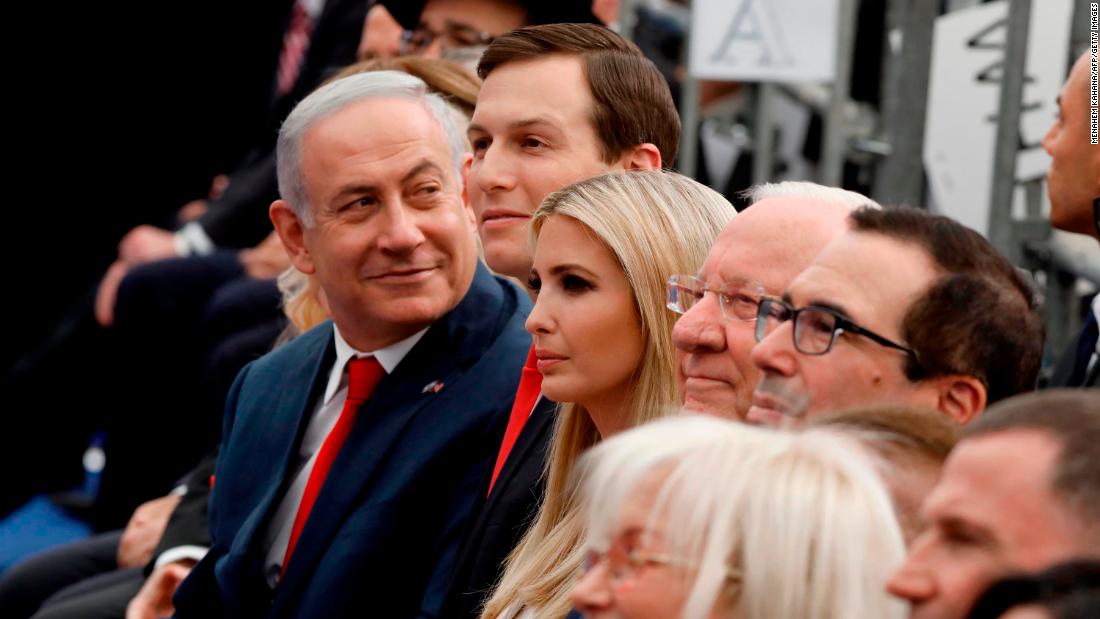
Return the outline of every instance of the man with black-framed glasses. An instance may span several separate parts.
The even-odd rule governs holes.
[[[815,257],[829,242],[847,230],[846,216],[856,208],[874,202],[855,192],[808,183],[790,181],[756,186],[748,192],[750,206],[733,219],[717,239],[699,273],[673,276],[668,285],[668,307],[681,315],[672,333],[677,355],[677,379],[685,410],[744,420],[752,401],[752,393],[760,375],[749,358],[754,345],[753,326],[760,297],[779,294]]]
[[[762,373],[748,416],[749,422],[786,426],[820,413],[873,404],[902,404],[938,411],[961,423],[972,421],[989,403],[1033,388],[1041,356],[1043,331],[1031,288],[1019,272],[980,235],[950,219],[907,207],[880,210],[858,209],[848,218],[852,230],[832,242],[788,287],[781,298],[765,298],[759,303],[754,335],[758,341],[751,360]]]

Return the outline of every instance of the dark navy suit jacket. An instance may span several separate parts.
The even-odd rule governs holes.
[[[318,497],[281,583],[272,592],[263,580],[264,532],[289,482],[304,430],[329,374],[335,355],[331,323],[326,323],[244,368],[230,392],[209,517],[213,542],[211,550],[179,588],[175,597],[177,617],[311,617],[411,617],[436,614],[451,584],[459,546],[487,470],[492,465],[530,344],[523,322],[531,304],[521,289],[479,267],[469,292],[457,307],[436,322],[391,374],[384,377],[362,409]],[[444,386],[438,392],[424,387],[437,381]]]
[[[455,580],[439,615],[444,619],[478,619],[482,605],[502,575],[505,562],[535,519],[545,488],[544,467],[553,431],[556,403],[543,397],[537,404],[510,453],[490,494],[472,521],[461,547]],[[487,492],[489,479],[485,478],[482,493]]]

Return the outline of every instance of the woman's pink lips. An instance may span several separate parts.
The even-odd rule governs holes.
[[[568,358],[550,351],[541,349],[536,349],[537,367],[540,372],[544,372],[546,370],[555,366]]]
[[[537,368],[541,373],[545,373],[546,371],[560,363],[566,359],[555,358],[557,359],[539,359],[537,362]]]

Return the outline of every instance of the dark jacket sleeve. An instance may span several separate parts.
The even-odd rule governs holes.
[[[274,149],[264,154],[258,155],[231,175],[229,184],[222,196],[210,202],[209,209],[197,220],[216,247],[223,248],[246,248],[255,246],[271,232],[272,228],[268,215],[269,206],[278,196]]]
[[[169,549],[187,545],[202,546],[208,547],[211,543],[207,514],[211,490],[210,479],[214,472],[217,452],[214,451],[205,456],[198,466],[186,477],[187,492],[171,515],[161,539],[150,561],[146,567],[146,572],[150,573],[161,554]]]
[[[315,26],[298,79],[288,95],[273,100],[269,115],[268,135],[255,144],[253,154],[230,177],[230,184],[220,198],[212,202],[206,214],[197,221],[216,246],[228,248],[252,247],[261,241],[272,229],[268,216],[268,207],[278,196],[275,168],[275,136],[283,120],[295,105],[319,85],[329,74],[354,62],[368,3],[358,0],[328,0]]]

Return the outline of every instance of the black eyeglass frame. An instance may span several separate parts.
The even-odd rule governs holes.
[[[783,308],[786,317],[774,317],[781,322],[793,321],[792,336],[795,349],[800,353],[813,356],[824,355],[831,351],[840,333],[847,332],[864,336],[880,345],[906,353],[919,363],[918,355],[915,351],[854,323],[830,308],[812,305],[796,309],[781,299],[773,297],[763,297],[758,304],[754,336],[758,344],[766,337],[767,321],[772,317],[769,307],[773,305]],[[816,352],[804,350],[799,344],[800,335],[802,327],[798,319],[806,311],[829,315],[835,320],[828,344],[823,351]]]

